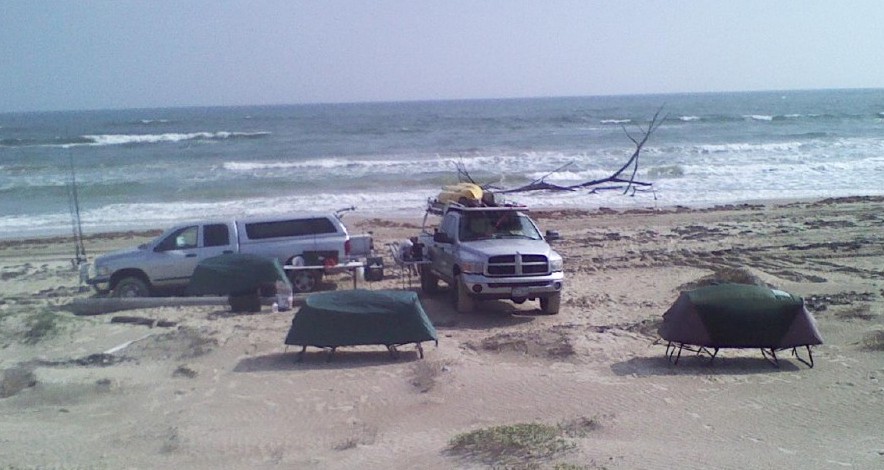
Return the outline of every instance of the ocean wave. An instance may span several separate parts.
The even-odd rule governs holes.
[[[868,120],[870,115],[854,114],[808,113],[764,114],[758,114],[724,115],[684,115],[671,119],[684,123],[694,122],[713,123],[743,122],[745,121],[768,122],[799,121]],[[884,117],[884,112],[871,116],[878,119]]]
[[[662,179],[667,178],[682,178],[685,174],[685,169],[679,165],[667,165],[665,166],[658,166],[649,168],[646,172],[648,177],[654,179],[658,178]]]
[[[579,182],[594,178],[595,174],[571,176],[563,171],[583,172],[587,168],[602,168],[598,175],[607,175],[611,170],[595,155],[568,154],[557,152],[546,153],[540,152],[514,155],[487,155],[466,157],[437,155],[408,159],[393,158],[376,160],[364,159],[349,159],[341,157],[316,159],[305,161],[285,161],[281,160],[257,162],[243,161],[228,161],[220,165],[220,170],[230,173],[226,176],[215,174],[222,178],[259,178],[276,181],[289,181],[289,187],[316,187],[316,182],[337,181],[345,188],[371,188],[377,190],[388,187],[442,184],[449,184],[456,181],[458,164],[463,164],[472,177],[481,182],[515,187],[561,168],[562,169],[549,177],[550,181],[563,179]],[[574,164],[566,168],[562,167],[570,163]]]
[[[270,132],[234,132],[220,131],[214,132],[176,133],[154,134],[119,134],[85,135],[81,137],[86,140],[88,145],[95,145],[99,146],[106,145],[147,144],[177,142],[192,140],[207,140],[246,139],[252,139],[264,137],[270,135]]]
[[[0,147],[19,147],[33,145],[33,139],[9,138],[2,138],[0,141]]]
[[[790,142],[768,143],[739,143],[717,144],[709,144],[690,146],[686,149],[692,153],[702,154],[721,153],[739,153],[762,152],[775,152],[794,151],[799,149],[805,143],[795,141]]]
[[[559,115],[561,116],[556,116],[550,119],[550,122],[554,124],[584,124],[591,121],[591,117],[584,115]]]
[[[243,139],[256,139],[265,137],[271,134],[270,132],[234,132],[221,131],[217,132],[172,133],[156,134],[111,134],[85,135],[73,137],[61,137],[49,139],[7,138],[0,139],[0,147],[35,147],[33,146],[68,148],[80,146],[99,146],[170,143],[192,140],[199,141],[209,141]]]
[[[810,132],[795,134],[787,135],[785,136],[791,138],[806,139],[821,139],[834,136],[834,134],[827,132],[817,131],[819,132]]]
[[[795,113],[789,113],[785,114],[761,114],[741,115],[742,120],[747,120],[765,122],[796,121],[804,120],[813,121],[855,121],[868,120],[871,116],[867,114],[843,114],[821,113],[809,113],[805,114]]]
[[[62,147],[67,147],[73,145],[82,145],[90,143],[90,140],[83,137],[73,137],[69,138],[61,137],[46,140],[27,138],[6,138],[0,139],[0,147],[30,147],[39,146]]]
[[[531,180],[537,180],[541,178],[548,182],[555,182],[573,184],[585,182],[608,177],[614,170],[608,171],[601,169],[589,169],[581,171],[570,171],[542,172],[532,172],[525,175]]]
[[[588,159],[586,155],[571,155],[558,152],[528,152],[519,154],[459,155],[445,155],[423,156],[405,155],[382,159],[372,159],[339,157],[319,158],[301,161],[276,160],[272,161],[227,161],[221,165],[224,170],[236,172],[254,172],[295,169],[300,170],[314,170],[342,172],[346,170],[357,171],[373,170],[380,173],[413,175],[430,172],[443,171],[455,173],[457,164],[464,164],[468,170],[500,170],[504,171],[523,170],[529,161],[532,167],[548,165],[551,169],[571,161]]]
[[[630,123],[633,121],[630,119],[604,119],[599,122],[602,124],[625,124]]]
[[[768,114],[752,114],[735,116],[719,115],[706,116],[688,115],[679,116],[676,120],[684,123],[689,122],[697,122],[699,121],[713,123],[718,123],[737,122],[749,120],[763,122],[809,119],[834,118],[834,116],[819,114],[803,114],[791,113],[782,115]]]
[[[240,161],[231,161],[222,163],[222,168],[229,171],[240,172],[249,172],[265,170],[292,169],[307,169],[311,168],[320,169],[329,169],[340,168],[354,165],[360,163],[349,160],[340,158],[327,158],[325,159],[319,159],[295,162],[283,161],[256,162]]]

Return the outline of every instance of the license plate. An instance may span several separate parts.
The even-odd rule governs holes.
[[[526,287],[516,287],[518,288],[513,288],[512,292],[512,296],[515,297],[527,297],[529,293],[529,289]]]

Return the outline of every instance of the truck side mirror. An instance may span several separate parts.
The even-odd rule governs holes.
[[[434,233],[433,238],[434,242],[450,244],[452,241],[450,237],[444,232],[438,232]]]
[[[557,241],[562,239],[562,238],[559,232],[555,230],[547,230],[546,233],[545,237],[547,241]]]

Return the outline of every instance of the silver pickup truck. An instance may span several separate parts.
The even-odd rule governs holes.
[[[350,257],[351,241],[346,228],[335,213],[302,213],[285,216],[241,220],[203,221],[179,225],[169,229],[152,241],[137,247],[112,252],[97,257],[91,267],[88,281],[98,292],[123,297],[144,297],[164,291],[184,291],[196,266],[201,260],[226,253],[251,253],[278,259],[283,264],[324,266],[330,268]],[[297,293],[313,290],[322,275],[323,269],[291,270],[293,288]]]
[[[526,207],[468,207],[453,203],[442,206],[429,205],[428,214],[442,216],[440,224],[431,231],[427,224],[428,216],[424,220],[424,228],[417,241],[425,247],[429,263],[420,265],[421,288],[426,292],[436,292],[440,278],[451,287],[456,308],[460,313],[473,310],[476,300],[491,299],[509,299],[516,303],[539,299],[542,313],[555,315],[559,310],[564,279],[562,257],[546,243],[559,237],[555,231],[542,235],[533,221],[525,213]]]

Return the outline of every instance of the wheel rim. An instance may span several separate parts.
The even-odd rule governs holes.
[[[116,296],[123,298],[130,298],[143,297],[147,295],[147,294],[142,287],[132,282],[123,282],[116,291]]]
[[[421,267],[420,271],[421,281],[421,285],[422,289],[429,292],[431,291],[435,291],[438,285],[438,281],[432,273],[427,269]]]
[[[453,289],[454,291],[454,299],[455,309],[459,311],[468,311],[473,309],[473,299],[471,299],[466,291],[466,288],[459,277],[455,277]]]
[[[315,280],[313,276],[309,274],[305,273],[299,273],[294,276],[292,280],[292,284],[295,290],[299,292],[307,292],[312,290],[315,286]]]

